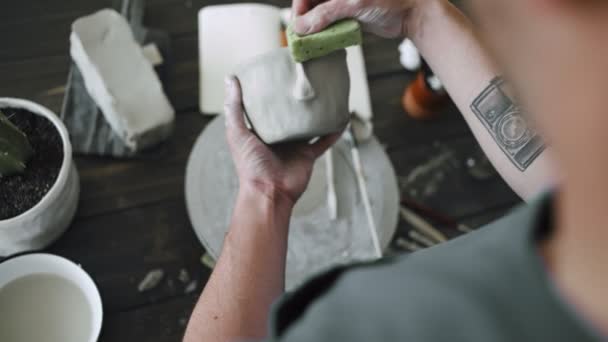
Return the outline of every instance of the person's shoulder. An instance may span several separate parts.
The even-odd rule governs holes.
[[[496,307],[507,301],[512,288],[507,280],[518,266],[511,256],[508,230],[519,224],[516,211],[515,216],[504,219],[467,235],[435,247],[404,256],[378,262],[335,271],[328,273],[322,287],[316,286],[314,301],[306,289],[296,294],[306,298],[306,306],[298,308],[297,318],[280,333],[286,341],[360,341],[381,340],[419,340],[450,341],[467,340],[473,330],[466,331],[459,317],[466,316],[470,322],[484,321],[484,324],[475,324],[475,334],[482,336],[498,336],[491,333],[500,329],[490,317],[496,317]]]
[[[492,309],[477,296],[490,297],[489,288],[475,279],[465,277],[460,273],[445,267],[438,269],[423,260],[422,256],[414,255],[377,265],[357,267],[344,272],[327,291],[306,306],[297,319],[290,326],[286,327],[277,341],[377,341],[381,340],[444,341],[467,341],[470,331],[460,318],[465,317],[472,322],[492,316]],[[499,328],[486,324],[479,329],[489,329],[487,333]]]

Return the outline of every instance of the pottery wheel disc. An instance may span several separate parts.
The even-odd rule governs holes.
[[[351,262],[373,259],[374,252],[372,240],[347,142],[341,140],[333,147],[334,161],[334,177],[338,206],[338,218],[331,221],[327,205],[327,185],[325,159],[321,158],[316,162],[309,187],[294,209],[290,224],[286,277],[286,289],[292,289],[311,276],[334,266]],[[186,173],[186,195],[187,209],[196,234],[208,253],[214,258],[218,259],[231,217],[238,189],[238,181],[226,140],[224,119],[221,115],[209,124],[198,139],[190,156]],[[384,249],[388,245],[396,229],[398,221],[399,199],[397,179],[388,157],[376,139],[372,139],[359,146],[370,199],[380,241]]]

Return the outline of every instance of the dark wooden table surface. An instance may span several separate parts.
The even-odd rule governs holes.
[[[216,0],[147,0],[145,25],[169,31],[172,41],[172,63],[166,88],[177,113],[177,130],[167,145],[167,152],[150,160],[120,160],[76,156],[76,164],[80,172],[82,193],[77,216],[68,232],[47,250],[80,263],[92,276],[100,288],[105,312],[101,341],[179,341],[191,310],[211,271],[199,261],[204,251],[195,236],[186,213],[183,188],[186,161],[193,143],[210,119],[198,113],[198,75],[197,12],[201,7],[224,2]],[[398,62],[397,40],[386,40],[366,35],[364,48],[373,105],[375,132],[385,146],[398,173],[403,193],[463,223],[477,227],[502,215],[519,201],[492,169],[472,172],[468,166],[471,161],[483,162],[483,155],[457,110],[451,107],[429,122],[414,121],[406,116],[400,105],[401,93],[414,75],[405,71]],[[21,97],[41,103],[57,113],[61,108],[69,66],[68,38],[72,21],[79,17],[112,5],[112,0],[20,0],[5,3],[0,15],[0,96]],[[142,293],[136,288],[142,278],[152,269],[163,269],[166,275],[162,283],[153,290]],[[183,269],[197,282],[194,292],[186,291],[187,285],[178,279]],[[401,221],[397,236],[407,236],[408,225]],[[272,0],[264,2],[280,6],[288,5],[285,1]],[[451,237],[457,233],[446,228]]]

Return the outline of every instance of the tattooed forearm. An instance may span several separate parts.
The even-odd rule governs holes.
[[[545,146],[541,138],[537,134],[533,128],[529,126],[519,107],[503,90],[504,80],[498,76],[490,84],[475,100],[471,106],[471,108],[487,129],[499,146],[517,168],[524,172],[543,151]]]

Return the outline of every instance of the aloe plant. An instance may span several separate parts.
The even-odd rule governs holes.
[[[0,111],[0,177],[21,173],[25,170],[27,162],[34,152],[25,134],[9,121],[7,117]]]

